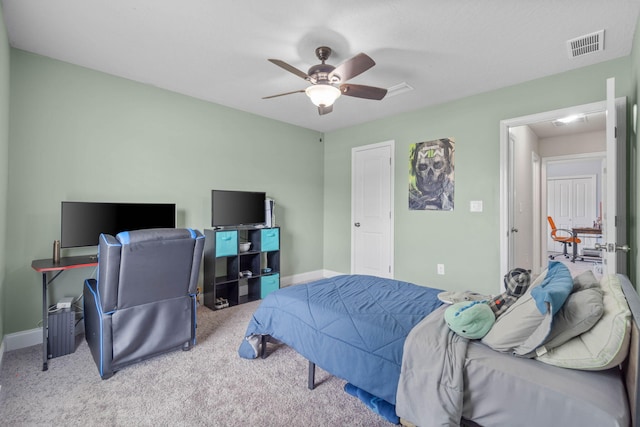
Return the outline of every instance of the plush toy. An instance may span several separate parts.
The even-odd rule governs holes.
[[[473,301],[469,302],[465,301],[456,303],[447,308],[444,315],[445,321],[451,330],[462,337],[470,339],[478,339],[484,337],[492,327],[495,322],[496,317],[486,301]]]
[[[503,313],[521,297],[528,290],[530,283],[530,274],[527,270],[520,268],[515,268],[507,273],[504,277],[504,283],[506,291],[499,295],[492,298],[489,302],[489,306],[492,310],[497,318]]]

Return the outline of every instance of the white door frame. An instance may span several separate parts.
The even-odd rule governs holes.
[[[548,121],[575,114],[587,114],[595,112],[601,112],[606,110],[606,101],[601,101],[593,103],[544,112],[500,121],[500,219],[499,223],[500,259],[500,264],[499,275],[496,279],[498,283],[502,283],[502,276],[508,271],[509,257],[508,258],[510,248],[509,241],[510,236],[509,231],[509,210],[510,196],[508,193],[510,187],[509,178],[510,151],[509,148],[509,129],[512,127],[522,126],[537,122]],[[537,212],[538,216],[542,215],[542,212]],[[543,181],[547,178],[543,176]]]
[[[394,179],[395,173],[394,169],[395,163],[395,140],[386,141],[352,148],[352,166],[351,177],[352,183],[351,190],[351,222],[350,226],[351,232],[351,274],[354,274],[356,256],[355,247],[356,231],[354,226],[355,220],[354,216],[355,212],[355,195],[354,182],[355,166],[354,161],[356,152],[380,148],[383,147],[389,147],[390,157],[389,181],[390,191],[390,219],[389,242],[390,247],[389,262],[389,276],[393,279],[395,270],[394,263],[394,248],[395,240],[394,236],[395,210]]]
[[[540,273],[541,271],[540,267],[542,263],[541,258],[541,240],[535,237],[542,235],[542,223],[541,216],[534,213],[537,212],[542,212],[541,207],[541,197],[542,193],[541,186],[542,165],[540,156],[533,151],[531,160],[532,164],[532,181],[533,187],[532,192],[533,200],[532,207],[534,215],[533,216],[533,235],[532,273],[536,275]]]

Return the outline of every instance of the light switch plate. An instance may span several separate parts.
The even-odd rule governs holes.
[[[483,201],[470,201],[470,212],[482,212],[483,210]]]

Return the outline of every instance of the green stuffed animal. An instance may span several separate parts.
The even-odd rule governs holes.
[[[462,337],[470,339],[479,339],[485,336],[491,328],[495,322],[496,318],[493,311],[486,301],[465,301],[456,303],[447,308],[444,315],[445,321],[451,330]]]

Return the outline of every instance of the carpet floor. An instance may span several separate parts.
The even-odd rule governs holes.
[[[307,388],[307,361],[286,345],[268,347],[270,354],[266,359],[246,360],[239,357],[237,351],[250,318],[259,301],[217,311],[198,306],[197,344],[190,352],[176,351],[124,368],[107,380],[101,380],[85,341],[80,342],[75,352],[49,360],[49,371],[41,371],[41,346],[34,346],[5,353],[0,371],[0,424],[7,426],[74,425],[153,426],[193,425],[220,426],[387,426],[391,425],[343,390],[345,382],[317,368],[315,391]]]

